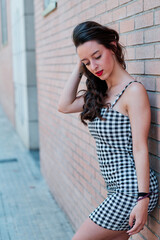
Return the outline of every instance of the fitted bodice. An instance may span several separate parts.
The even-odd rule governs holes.
[[[101,116],[106,120],[102,120],[97,117],[91,122],[88,124],[89,130],[92,136],[95,138],[96,142],[98,148],[102,148],[105,147],[106,151],[113,152],[132,152],[132,137],[130,121],[128,116],[126,116],[119,112],[111,108],[108,111],[106,108],[102,108],[101,111]],[[102,145],[99,143],[103,143]]]
[[[125,190],[131,192],[136,192],[138,188],[136,173],[134,160],[132,150],[132,135],[130,121],[129,117],[124,115],[121,113],[113,109],[114,106],[119,99],[121,97],[125,90],[133,81],[128,84],[118,96],[114,102],[109,109],[105,108],[101,108],[101,115],[104,120],[103,120],[98,117],[96,117],[93,121],[89,122],[88,127],[91,134],[94,138],[96,142],[96,146],[97,154],[101,172],[104,179],[108,185],[112,184],[117,188]],[[129,182],[132,181],[131,185],[127,183],[126,179],[130,179]]]

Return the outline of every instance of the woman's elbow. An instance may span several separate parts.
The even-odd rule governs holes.
[[[60,105],[59,104],[57,110],[62,113],[68,113],[67,108]]]
[[[146,142],[142,142],[138,144],[133,144],[133,152],[135,153],[144,152],[148,152],[148,143]]]

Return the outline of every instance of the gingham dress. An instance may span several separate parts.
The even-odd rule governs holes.
[[[100,226],[108,229],[115,230],[129,230],[129,217],[131,212],[133,208],[137,203],[138,185],[135,166],[133,155],[132,146],[132,135],[130,122],[129,117],[113,109],[114,106],[122,95],[126,89],[131,83],[137,81],[133,81],[128,84],[118,96],[114,102],[109,109],[105,108],[101,108],[101,116],[106,119],[104,121],[97,117],[92,121],[88,125],[91,135],[95,138],[96,142],[97,153],[100,169],[107,186],[108,194],[107,198],[89,215],[90,219]],[[158,194],[154,194],[158,192],[158,184],[154,172],[150,169],[150,192],[153,192],[150,197],[150,200],[148,210],[149,214],[153,210],[157,203],[158,198]]]

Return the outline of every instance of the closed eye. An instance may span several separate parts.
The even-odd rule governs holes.
[[[96,59],[100,59],[101,57],[101,55],[100,55],[96,57],[94,58]],[[89,66],[90,63],[89,62],[84,65]]]
[[[101,55],[99,55],[99,56],[94,59],[100,59],[101,57]]]

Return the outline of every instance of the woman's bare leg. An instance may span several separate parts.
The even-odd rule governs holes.
[[[101,227],[93,222],[89,217],[82,225],[78,230],[74,236],[73,236],[72,240],[127,240],[129,237],[126,231],[117,231],[109,230],[105,228]]]
[[[114,238],[113,240],[128,240],[130,236],[125,232],[123,232],[125,233],[120,235],[120,236]],[[107,240],[107,239],[106,238],[106,240]]]

